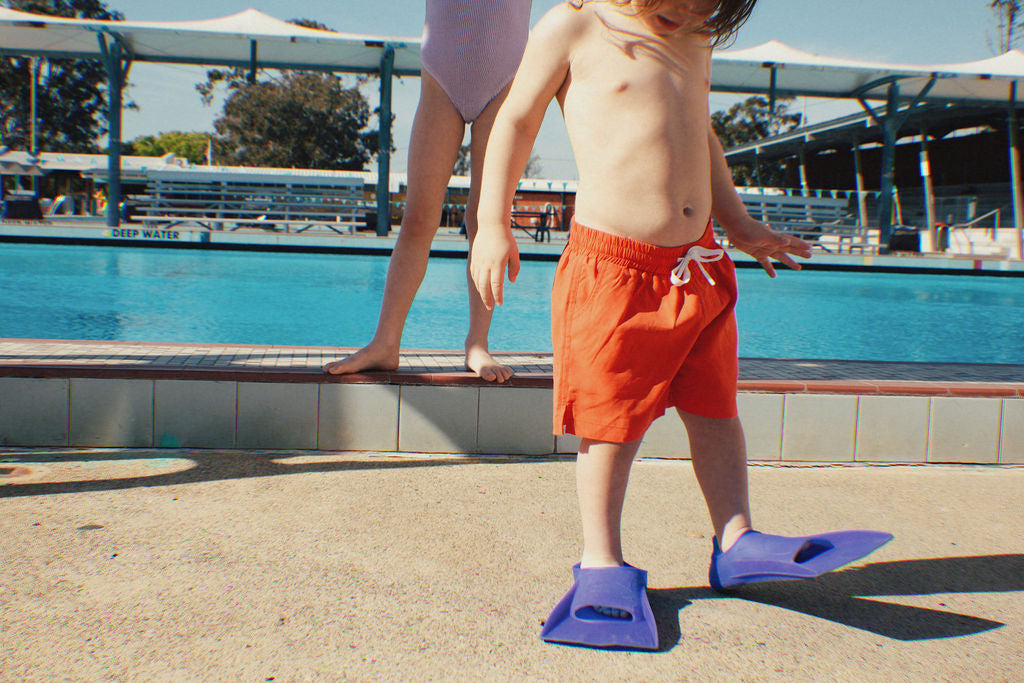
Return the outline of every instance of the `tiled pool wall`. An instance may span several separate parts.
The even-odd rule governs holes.
[[[401,452],[546,455],[576,452],[577,438],[551,436],[551,386],[492,386],[477,382],[444,384],[268,381],[86,377],[47,377],[0,376],[0,445],[22,447],[140,447]],[[887,395],[843,385],[814,387],[761,383],[740,392],[739,405],[751,461],[790,462],[949,463],[1024,463],[1024,389],[949,392],[942,388],[922,389],[919,395]],[[639,456],[688,459],[688,442],[679,417],[672,411],[651,426]]]

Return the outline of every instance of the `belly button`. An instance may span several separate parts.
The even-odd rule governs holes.
[[[689,206],[685,206],[682,212],[685,217],[689,218],[695,216],[695,209]]]

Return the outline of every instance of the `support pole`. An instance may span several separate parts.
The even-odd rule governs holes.
[[[799,174],[801,189],[805,196],[809,196],[810,191],[806,171],[806,157],[804,148],[801,146],[798,152]]]
[[[765,190],[761,172],[760,147],[755,147],[755,154],[754,168],[755,176],[755,180],[757,184],[760,197],[760,220],[767,223],[767,212],[764,198],[765,194]]]
[[[1017,83],[1013,82],[1010,87],[1009,107],[1007,120],[1008,132],[1008,142],[1010,162],[1012,196],[1014,213],[1014,220],[1017,237],[1016,259],[1024,259],[1024,195],[1021,184],[1021,164],[1020,145],[1016,112]]]
[[[106,35],[101,33],[98,37],[100,48],[104,58],[108,80],[108,198],[106,210],[106,222],[109,227],[117,227],[120,223],[120,206],[122,197],[120,171],[121,159],[121,117],[124,74],[122,67],[122,51],[121,42],[115,36],[108,46]]]
[[[859,143],[855,143],[852,147],[852,151],[854,163],[855,179],[855,184],[857,193],[858,221],[865,236],[869,225],[866,199],[867,193],[864,182]]]
[[[390,230],[390,169],[392,80],[394,63],[394,47],[388,43],[385,47],[381,60],[380,77],[379,135],[377,199],[377,218],[376,235],[387,236]]]
[[[30,57],[30,133],[29,156],[33,158],[33,163],[38,163],[38,122],[37,94],[40,66],[40,58]],[[30,180],[34,199],[39,200],[39,180],[38,176],[33,175]]]
[[[798,152],[799,174],[799,178],[803,196],[806,200],[811,198],[811,194],[807,178],[806,167],[806,153],[802,144]],[[812,210],[809,203],[805,201],[805,219],[809,222],[813,222],[813,217]]]
[[[247,77],[247,82],[251,85],[256,83],[256,79],[258,67],[258,42],[255,40],[250,40],[250,68]]]
[[[925,217],[926,224],[933,251],[938,251],[938,236],[934,190],[930,170],[930,161],[927,140],[927,132],[922,128],[921,132],[920,155],[920,172],[923,184]]]
[[[881,184],[878,208],[879,248],[879,253],[884,254],[889,253],[888,244],[891,236],[893,203],[893,191],[895,184],[895,149],[896,143],[899,88],[897,82],[889,83],[885,118],[882,122],[883,144],[881,160]]]

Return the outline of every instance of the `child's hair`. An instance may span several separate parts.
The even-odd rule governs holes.
[[[717,9],[714,13],[705,23],[700,32],[713,37],[713,44],[717,46],[731,38],[748,18],[758,0],[719,0]],[[662,5],[672,2],[674,0],[632,0],[632,4],[638,7],[641,14],[655,14]],[[631,4],[631,0],[609,0],[613,4],[623,6]]]

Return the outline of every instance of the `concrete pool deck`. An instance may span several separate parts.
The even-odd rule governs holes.
[[[3,676],[7,680],[535,680],[539,681],[782,680],[1019,680],[1024,666],[1024,549],[1020,537],[1020,512],[1024,507],[1024,466],[755,464],[750,471],[753,511],[758,525],[779,533],[797,534],[843,527],[881,528],[896,534],[893,543],[846,569],[809,582],[764,584],[725,597],[707,587],[708,520],[689,462],[643,459],[635,465],[624,520],[627,559],[650,572],[650,597],[661,635],[658,653],[609,652],[544,644],[537,638],[542,621],[569,584],[569,568],[579,553],[573,468],[570,458],[214,450],[38,449],[4,449],[0,526],[0,630],[3,634]]]
[[[574,437],[551,437],[551,355],[540,353],[500,353],[517,374],[507,385],[497,386],[480,381],[462,368],[462,354],[451,351],[405,351],[400,370],[339,377],[323,375],[321,365],[352,351],[346,348],[0,339],[0,446],[253,448],[538,455],[576,452]],[[782,462],[909,462],[1024,463],[1024,366],[808,360],[741,359],[739,402],[752,460]],[[641,456],[684,458],[689,456],[678,417],[671,413],[656,422],[645,439]]]
[[[1024,661],[1024,549],[1019,514],[1024,507],[1024,366],[742,359],[740,407],[750,447],[753,513],[760,527],[785,535],[852,527],[890,530],[897,538],[865,561],[812,582],[767,584],[724,597],[706,586],[711,534],[677,417],[668,415],[653,425],[634,471],[625,517],[627,558],[648,572],[662,650],[652,653],[608,652],[543,644],[537,639],[542,620],[566,588],[579,549],[571,438],[550,436],[551,359],[549,354],[501,354],[518,373],[508,387],[486,384],[461,369],[461,354],[450,351],[407,351],[397,372],[328,378],[320,365],[349,351],[342,348],[0,339],[0,628],[4,642],[3,677],[18,680],[892,680],[1019,680]]]

